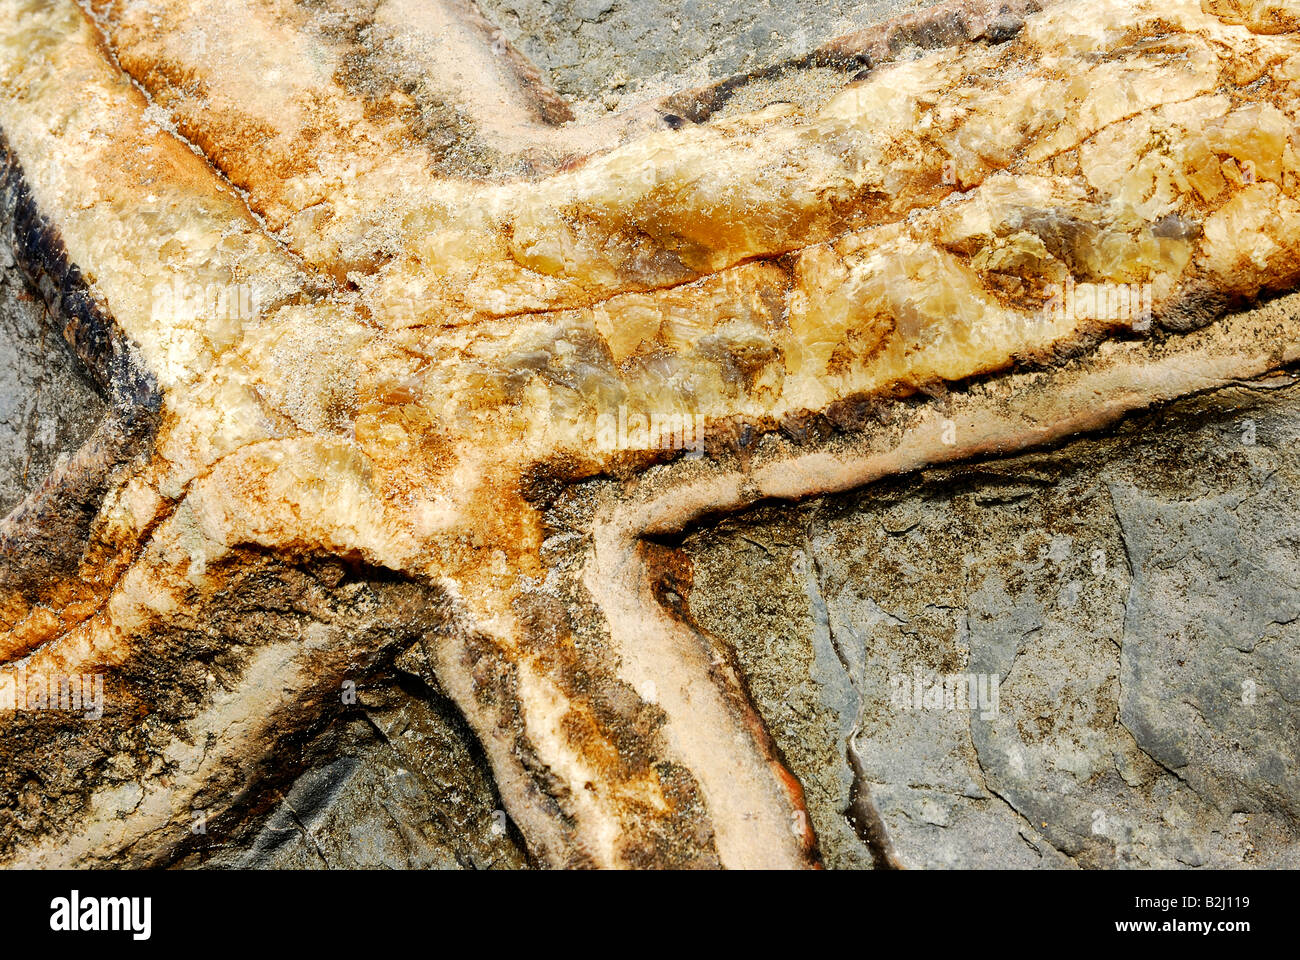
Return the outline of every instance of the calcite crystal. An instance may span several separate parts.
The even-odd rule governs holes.
[[[591,124],[569,123],[563,100],[466,4],[387,0],[359,25],[331,3],[0,0],[0,118],[16,253],[115,409],[82,453],[0,525],[0,661],[29,678],[108,674],[104,721],[4,714],[0,766],[53,770],[21,820],[0,821],[0,854],[8,864],[169,863],[186,850],[194,808],[237,817],[293,742],[411,648],[481,741],[506,809],[536,862],[558,866],[805,866],[818,860],[799,789],[753,708],[732,658],[690,616],[691,572],[673,538],[703,519],[768,498],[805,498],[935,463],[1024,448],[1110,423],[1129,411],[1294,362],[1300,329],[1291,299],[1234,312],[1293,289],[1300,278],[1300,39],[1295,5],[1261,0],[1107,0],[1091,3],[947,5],[824,47],[809,62],[859,54],[876,65],[806,110],[786,103],[708,118],[726,91],[700,90]],[[850,812],[883,864],[893,858],[862,786]],[[3,778],[0,795],[11,806],[22,778]]]

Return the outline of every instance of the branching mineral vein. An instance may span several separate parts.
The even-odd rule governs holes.
[[[321,557],[388,574],[383,604],[333,574],[311,587],[313,617],[270,639],[241,640],[238,667],[164,720],[135,805],[121,809],[119,788],[93,785],[63,825],[0,836],[8,863],[164,862],[185,840],[192,805],[234,806],[285,730],[312,724],[343,677],[363,675],[414,639],[482,742],[507,807],[538,861],[555,865],[806,866],[817,859],[800,798],[727,656],[690,619],[688,570],[665,541],[701,519],[767,498],[805,498],[946,460],[1008,452],[1106,425],[1129,411],[1294,362],[1300,341],[1291,299],[1231,315],[1258,296],[1291,291],[1300,272],[1300,188],[1296,133],[1300,54],[1293,6],[1259,0],[1114,0],[1049,5],[1040,12],[969,2],[930,14],[960,25],[954,44],[878,66],[808,115],[789,105],[668,129],[653,105],[597,126],[560,126],[564,106],[511,50],[493,55],[476,13],[457,2],[381,1],[360,25],[325,4],[0,0],[0,109],[17,252],[77,349],[113,393],[119,414],[101,440],[0,526],[0,659],[38,673],[207,660],[217,647],[279,622],[275,604],[238,602]],[[653,422],[680,432],[683,415],[706,425],[707,457],[654,449]],[[826,51],[889,47],[879,30]],[[890,408],[890,400],[921,388],[936,399]]]

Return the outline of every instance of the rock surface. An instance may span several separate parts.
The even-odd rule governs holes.
[[[0,516],[6,514],[50,473],[60,456],[70,456],[90,435],[105,412],[104,403],[79,368],[79,363],[45,319],[43,307],[22,279],[7,245],[0,243]],[[0,237],[11,234],[6,211],[0,209]]]
[[[754,3],[722,0],[487,0],[480,5],[516,46],[545,71],[557,89],[573,99],[615,109],[625,98],[643,96],[649,91],[681,89],[766,67],[785,59],[801,56],[826,41],[926,4],[912,0],[763,0]]]
[[[691,609],[706,627],[735,646],[760,709],[807,791],[811,816],[829,864],[842,867],[867,865],[871,856],[844,819],[853,774],[843,752],[862,698],[863,716],[856,738],[873,798],[903,864],[912,867],[1297,866],[1300,823],[1295,804],[1300,763],[1300,630],[1297,607],[1300,464],[1300,389],[1287,377],[1210,394],[1134,420],[1105,437],[1080,439],[1055,451],[937,470],[791,509],[764,508],[693,535],[686,546],[696,569]],[[919,674],[928,681],[945,674],[995,674],[1001,683],[997,712],[898,705],[891,680]]]
[[[1294,127],[1300,46],[1261,3],[1106,1],[1104,8],[974,1],[826,45],[826,9],[812,15],[817,53],[778,68],[630,106],[608,101],[560,128],[570,105],[465,3],[243,4],[238,14],[196,21],[188,3],[73,3],[3,0],[0,114],[16,257],[113,402],[111,425],[0,526],[0,662],[25,677],[109,676],[110,704],[93,728],[37,699],[1,728],[0,859],[17,864],[244,866],[731,866],[1190,865],[1288,862],[1295,832],[1293,539],[1286,501],[1290,382],[1256,379],[1300,361],[1300,302],[1300,227]],[[700,81],[798,50],[762,12],[754,35],[695,70]],[[899,692],[932,676],[968,676],[985,700],[974,710],[925,695],[905,709]],[[1213,434],[1247,400],[1259,407],[1240,456]],[[996,461],[1111,425],[1132,414],[1116,436]],[[563,15],[618,26],[621,6],[582,3]],[[680,86],[682,57],[651,65]]]
[[[229,869],[497,869],[526,867],[528,860],[521,841],[501,806],[487,764],[472,734],[451,703],[410,674],[399,672],[401,683],[359,694],[358,717],[342,718],[307,748],[303,772],[292,781],[269,816],[251,815],[245,823],[225,828],[220,836],[203,834],[199,847],[176,865]]]

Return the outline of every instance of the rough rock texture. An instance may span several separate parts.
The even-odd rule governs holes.
[[[1188,639],[1220,637],[1260,651],[1242,705],[1268,707],[1287,670],[1282,589],[1257,593],[1234,634],[1213,622],[1214,598],[1178,605],[1162,528],[1197,544],[1196,560],[1231,583],[1253,516],[1208,532],[1119,467],[1105,486],[1131,566],[1122,632],[1103,618],[1117,598],[1040,587],[1031,565],[1071,556],[1047,487],[1075,483],[1066,463],[1043,484],[1040,529],[1009,530],[996,550],[959,493],[919,513],[905,486],[888,530],[972,558],[960,588],[871,587],[918,563],[891,540],[862,555],[833,545],[852,520],[826,507],[755,599],[805,611],[773,626],[822,683],[805,737],[790,741],[764,687],[754,637],[728,639],[701,618],[720,594],[697,574],[681,538],[759,502],[841,494],[926,469],[1044,447],[1170,402],[1294,367],[1300,348],[1300,178],[1295,141],[1300,38],[1263,0],[1117,0],[1085,5],[959,0],[830,41],[778,69],[821,93],[765,106],[764,73],[652,98],[602,117],[583,117],[465,0],[224,3],[203,15],[184,2],[0,0],[0,126],[15,259],[112,405],[96,435],[0,524],[0,657],[26,703],[0,726],[0,859],[13,864],[420,864],[738,867],[971,861],[985,848],[1102,864],[1112,836],[1120,857],[1219,861],[1244,851],[1242,830],[1267,859],[1289,836],[1294,757],[1226,706],[1222,643],[1184,672]],[[881,711],[878,672],[892,664],[977,673],[1005,684],[1005,709],[970,720],[964,743],[957,712]],[[1142,758],[1188,786],[1171,818],[1206,825],[1182,838],[1150,838],[1139,825],[1172,784]],[[103,716],[71,714],[41,692],[90,674],[108,681]],[[975,838],[952,849],[908,831],[914,821]],[[1284,577],[1286,555],[1257,551],[1255,571]],[[1075,692],[1086,707],[1058,718],[1046,702]],[[1201,804],[1248,818],[1234,833]],[[1077,743],[1051,727],[1092,721]],[[1086,664],[1065,665],[1078,645],[1098,648]],[[936,581],[952,570],[929,553]]]
[[[625,99],[644,96],[647,90],[676,90],[763,68],[804,54],[827,41],[925,4],[900,0],[772,0],[746,3],[706,0],[486,0],[480,6],[518,48],[545,72],[559,91],[572,99],[594,101],[606,109],[616,109]]]
[[[860,692],[865,709],[855,737],[873,796],[901,862],[908,867],[1297,866],[1300,637],[1297,622],[1300,390],[1291,376],[1224,390],[1131,421],[1107,437],[1077,440],[1056,451],[937,470],[791,509],[762,508],[691,536],[686,545],[696,570],[692,609],[705,627],[735,646],[757,703],[805,790],[823,854],[833,866],[863,866],[871,857],[844,819],[852,777],[843,744],[855,727]],[[891,677],[994,671],[1001,679],[998,714],[985,719],[979,710],[901,709],[891,700]]]
[[[60,336],[45,323],[43,306],[25,284],[13,260],[11,245],[0,244],[0,515],[6,514],[48,475],[59,458],[71,455],[89,436],[106,411],[104,405]],[[0,236],[11,235],[6,211],[0,209]]]
[[[521,841],[502,808],[478,744],[451,703],[399,667],[397,684],[358,694],[358,716],[345,716],[308,746],[303,771],[282,791],[275,791],[279,803],[266,816],[253,811],[244,823],[197,836],[194,850],[175,864],[213,868],[334,869],[493,869],[526,867],[527,860]]]

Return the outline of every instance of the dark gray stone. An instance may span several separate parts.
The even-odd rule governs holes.
[[[1271,389],[1277,381],[1251,389],[1232,388],[1133,420],[1108,437],[1079,439],[1057,451],[932,471],[797,507],[766,507],[692,535],[685,545],[696,570],[691,609],[705,627],[735,647],[763,716],[806,792],[823,854],[832,867],[865,866],[871,857],[844,818],[852,778],[843,743],[853,730],[873,801],[902,863],[913,867],[1203,866],[1300,864],[1300,636],[1300,455],[1300,387]],[[894,677],[987,674],[998,678],[998,711],[902,707],[892,699]]]

